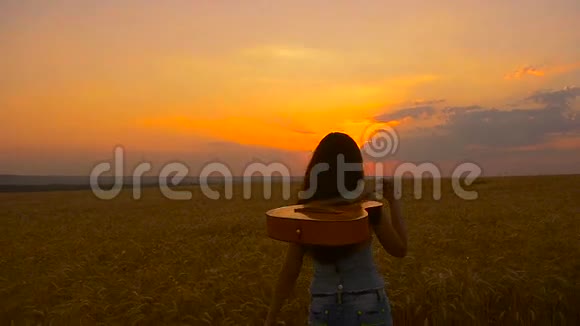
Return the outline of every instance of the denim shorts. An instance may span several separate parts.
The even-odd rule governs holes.
[[[339,300],[338,295],[312,296],[311,300],[309,316],[309,326],[362,326],[366,325],[385,326],[393,326],[390,303],[387,296],[384,288],[370,292],[360,293],[342,293]]]

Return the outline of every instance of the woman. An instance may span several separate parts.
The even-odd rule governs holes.
[[[301,270],[304,255],[309,254],[313,257],[314,275],[310,288],[311,298],[309,317],[309,325],[392,325],[391,307],[385,290],[385,284],[373,261],[371,239],[360,244],[336,247],[308,246],[291,243],[287,249],[285,262],[279,276],[274,295],[267,317],[265,325],[275,325],[279,310],[293,288]],[[361,153],[355,141],[344,133],[330,133],[320,143],[314,152],[305,175],[303,193],[309,194],[304,198],[300,199],[299,203],[343,197],[347,199],[344,189],[355,192],[364,181],[363,162]],[[388,201],[389,215],[384,208],[380,216],[372,219],[372,227],[380,243],[387,252],[396,257],[405,257],[407,249],[407,238],[406,227],[401,214],[401,205],[394,195],[393,186],[390,182],[384,181],[384,198]],[[344,163],[348,164],[348,170],[339,165]],[[353,165],[360,168],[354,172]]]

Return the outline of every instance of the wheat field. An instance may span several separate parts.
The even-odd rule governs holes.
[[[251,201],[243,199],[240,185],[235,186],[233,199],[212,200],[205,197],[198,187],[184,188],[193,192],[193,200],[177,201],[166,199],[157,188],[146,188],[140,201],[132,199],[131,190],[124,190],[119,197],[109,201],[99,200],[89,191],[76,191],[0,194],[0,325],[259,325],[263,323],[286,244],[267,238],[264,211],[294,202],[282,199],[280,185],[274,185],[272,200],[263,199],[263,185],[254,185]],[[375,262],[386,279],[395,325],[579,325],[580,316],[580,176],[484,178],[468,188],[479,192],[478,200],[464,201],[452,193],[449,180],[444,180],[441,200],[433,200],[427,183],[421,200],[413,198],[410,184],[405,184],[403,209],[409,232],[409,255],[401,259],[388,256],[374,239]],[[279,316],[286,325],[305,325],[309,301],[308,288],[312,271],[312,262],[307,258],[294,292]]]

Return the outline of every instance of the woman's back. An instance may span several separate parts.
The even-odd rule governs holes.
[[[324,263],[314,259],[314,276],[311,286],[311,300],[309,316],[309,325],[374,325],[383,325],[388,326],[392,325],[390,305],[384,286],[384,282],[377,270],[373,261],[371,241],[368,241],[358,250],[347,256],[343,257],[332,263]]]
[[[322,262],[313,257],[314,275],[311,285],[311,294],[334,294],[340,291],[346,293],[362,292],[384,287],[384,281],[382,277],[378,272],[373,259],[372,248],[372,242],[370,241],[362,245],[360,249],[355,251],[346,257],[342,257],[332,263]]]

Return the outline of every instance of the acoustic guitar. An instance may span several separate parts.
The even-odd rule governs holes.
[[[280,241],[314,245],[339,246],[359,243],[365,241],[371,237],[371,224],[368,220],[380,219],[383,203],[375,200],[362,199],[357,201],[333,200],[314,202],[306,204],[285,206],[270,210],[266,212],[267,222],[267,232],[269,237]]]

